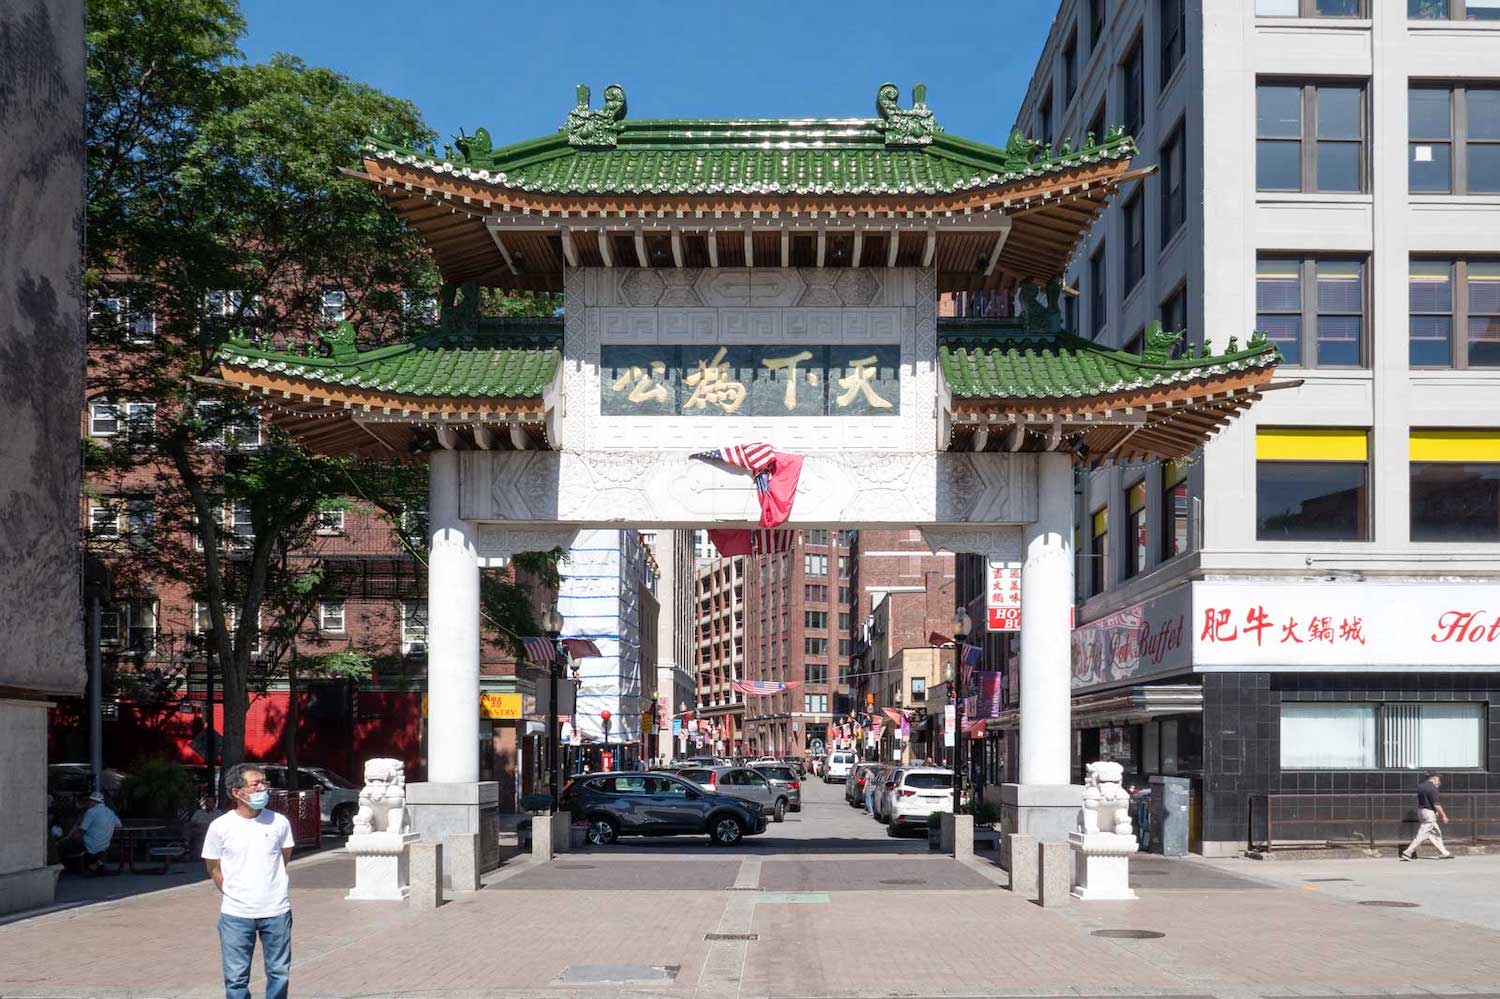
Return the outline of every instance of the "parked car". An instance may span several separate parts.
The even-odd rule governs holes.
[[[892,767],[886,769],[881,775],[873,802],[873,815],[876,820],[883,823],[889,822],[891,811],[891,800],[900,784],[901,779],[905,772],[905,768],[897,767]]]
[[[791,793],[789,789],[775,789],[768,778],[753,768],[736,766],[683,769],[678,775],[701,786],[714,793],[725,794],[755,803],[776,822],[782,822],[791,805]]]
[[[829,754],[824,768],[823,779],[825,783],[845,781],[849,778],[851,768],[856,762],[854,754],[848,751],[836,751]]]
[[[769,781],[774,793],[785,794],[789,811],[800,812],[802,807],[801,786],[801,777],[793,767],[785,764],[774,764],[754,767],[754,769]]]
[[[351,835],[361,789],[338,774],[324,767],[298,767],[300,778],[297,789],[309,789],[317,786],[320,790],[320,810],[322,824],[343,836]],[[288,769],[284,764],[263,764],[267,781],[273,789],[291,790]]]
[[[610,845],[623,836],[661,836],[705,833],[716,845],[731,846],[747,835],[763,834],[768,822],[756,804],[730,795],[714,793],[690,781],[663,773],[615,772],[576,778],[563,790],[562,799],[568,809],[577,800],[588,822],[587,840],[594,845]]]
[[[904,830],[926,826],[930,813],[952,813],[953,773],[950,769],[919,767],[901,771],[900,779],[891,792],[889,815],[888,835],[897,836]]]
[[[854,763],[845,782],[845,790],[844,795],[847,803],[852,807],[864,808],[864,791],[866,783],[870,775],[878,766],[876,763]]]

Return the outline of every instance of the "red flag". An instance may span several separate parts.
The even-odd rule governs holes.
[[[762,512],[761,523],[764,528],[774,528],[785,522],[790,516],[803,462],[803,455],[777,451],[774,469],[771,471],[767,488],[758,492]]]

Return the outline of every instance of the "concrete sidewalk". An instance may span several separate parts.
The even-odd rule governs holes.
[[[782,997],[1063,994],[1210,994],[1224,997],[1500,991],[1500,933],[1484,910],[1471,918],[1419,909],[1361,905],[1365,901],[1401,901],[1396,884],[1355,879],[1347,897],[1330,883],[1292,880],[1318,876],[1281,868],[1268,880],[1266,864],[1182,861],[1218,878],[1218,888],[1194,888],[1190,877],[1163,891],[1142,884],[1140,901],[1041,909],[944,858],[736,858],[656,861],[589,851],[542,866],[515,859],[485,888],[424,915],[397,904],[344,901],[353,866],[338,855],[311,858],[292,867],[295,930],[293,988],[295,995],[699,996]],[[0,993],[9,996],[220,996],[215,892],[202,883],[22,920],[0,928]],[[1401,865],[1411,893],[1441,892],[1436,876],[1458,878],[1475,896],[1500,888],[1496,858],[1472,858],[1428,867]],[[1351,861],[1337,868],[1345,873],[1373,862]]]

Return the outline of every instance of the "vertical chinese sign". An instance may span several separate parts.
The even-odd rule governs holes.
[[[1021,568],[1018,562],[990,562],[988,566],[987,605],[987,627],[990,632],[1019,631],[1021,602],[1020,583]]]

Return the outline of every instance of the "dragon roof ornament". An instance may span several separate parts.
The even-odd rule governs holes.
[[[883,132],[887,146],[929,145],[936,134],[943,130],[936,124],[934,112],[926,106],[926,85],[919,83],[913,87],[911,109],[903,109],[898,106],[899,88],[893,83],[888,82],[881,85],[877,91],[876,108],[880,121],[877,127]]]
[[[617,84],[609,84],[604,91],[604,103],[601,109],[595,110],[590,108],[590,88],[581,83],[577,88],[577,104],[569,113],[564,128],[570,145],[587,147],[608,148],[615,146],[627,113],[626,95],[623,87]]]

